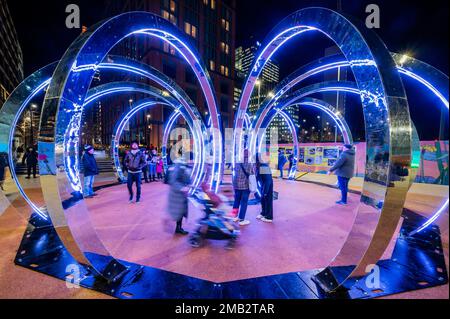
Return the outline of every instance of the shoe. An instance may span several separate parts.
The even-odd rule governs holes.
[[[175,234],[183,235],[187,235],[190,233],[186,231],[182,228],[178,228],[180,229],[176,229]]]
[[[141,200],[136,200],[136,204],[140,204],[141,202]]]
[[[250,221],[246,220],[241,220],[239,223],[240,226],[246,226],[250,224]]]
[[[133,203],[133,197],[130,197],[129,199],[129,203]]]
[[[239,210],[240,209],[235,209],[233,208],[230,214],[231,217],[236,218],[238,216]]]
[[[84,196],[84,199],[90,199],[94,197],[91,195],[87,195],[89,196]]]
[[[264,216],[262,219],[261,217],[261,221],[267,223],[273,223],[273,220],[265,218]]]
[[[348,204],[342,201],[337,201],[336,204],[345,206],[346,205]]]
[[[97,193],[92,193],[94,194],[89,195],[94,197],[97,196],[99,195]]]
[[[261,220],[265,217],[261,214],[257,216],[256,219]]]

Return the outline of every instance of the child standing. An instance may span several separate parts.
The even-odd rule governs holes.
[[[163,171],[164,165],[163,160],[161,156],[158,156],[158,159],[156,167],[157,178],[161,181],[163,178]]]

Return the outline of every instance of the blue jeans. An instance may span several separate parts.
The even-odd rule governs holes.
[[[341,177],[338,176],[338,181],[339,187],[341,191],[341,200],[343,203],[347,203],[348,187],[349,182],[350,180],[349,178]]]
[[[150,163],[149,166],[149,176],[150,180],[154,180],[153,181],[156,179],[156,164],[154,163]]]
[[[133,183],[136,183],[136,188],[137,192],[136,196],[136,200],[139,201],[141,196],[141,173],[130,173],[129,171],[127,179],[127,185],[131,201],[133,198]]]
[[[284,175],[283,172],[284,165],[280,166],[282,165],[279,165],[278,168],[280,171],[280,178],[283,178]]]
[[[86,196],[90,196],[94,194],[93,188],[94,180],[95,176],[84,176],[84,183],[83,194],[86,198]]]
[[[239,215],[239,219],[241,220],[245,220],[250,192],[249,190],[235,190],[235,197],[234,201],[233,208],[236,209],[240,208]]]

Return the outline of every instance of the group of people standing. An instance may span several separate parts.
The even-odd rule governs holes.
[[[284,176],[284,168],[287,162],[289,162],[289,171],[290,173],[292,169],[294,164],[294,155],[292,151],[293,150],[287,150],[286,153],[284,149],[279,149],[278,152],[278,163],[277,167],[280,172],[280,176],[281,180]]]
[[[144,179],[145,183],[155,182],[163,180],[163,176],[164,166],[162,158],[157,152],[156,148],[152,147],[148,150],[140,150],[138,141],[133,141],[130,146],[130,150],[126,152],[123,161],[123,171],[127,173],[127,186],[129,194],[129,203],[133,202],[134,198],[133,184],[136,184],[136,203],[140,203],[141,199],[141,185]],[[93,188],[95,176],[99,174],[98,166],[94,156],[94,148],[90,145],[86,145],[84,148],[84,153],[82,157],[84,179],[83,196],[86,198],[91,198],[97,195],[94,191]]]
[[[247,210],[250,194],[250,180],[252,175],[256,175],[256,179],[258,183],[259,195],[261,202],[261,212],[256,218],[262,222],[273,223],[273,196],[274,186],[271,169],[269,163],[264,162],[260,154],[256,154],[256,164],[249,163],[249,154],[248,150],[244,150],[244,161],[235,165],[233,176],[233,186],[235,195],[232,214],[236,221],[242,226],[250,225],[250,221],[246,217]],[[341,192],[341,199],[335,203],[341,205],[347,205],[348,201],[348,187],[350,179],[354,177],[355,163],[355,157],[356,153],[353,145],[346,144],[339,158],[327,174],[335,174],[338,179],[338,185]],[[293,155],[291,152],[287,160],[283,150],[279,150],[278,155],[278,168],[280,171],[280,177],[283,178],[283,168],[287,161],[290,161],[290,170],[292,169]]]
[[[251,176],[255,176],[255,178],[259,187],[259,194],[261,205],[261,212],[256,218],[262,222],[273,223],[273,181],[272,172],[269,163],[264,162],[260,154],[257,154],[256,159],[256,163],[249,163],[249,152],[246,148],[244,151],[244,161],[241,163],[236,163],[234,169],[233,176],[234,200],[232,214],[233,216],[240,226],[245,226],[251,223],[246,217],[247,210],[249,199],[251,192],[250,188]]]

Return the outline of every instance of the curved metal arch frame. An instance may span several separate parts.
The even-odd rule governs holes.
[[[170,106],[181,112],[188,123],[194,136],[195,157],[196,155],[193,172],[194,180],[192,184],[194,188],[200,184],[204,175],[205,144],[203,135],[206,131],[203,121],[197,119],[198,111],[190,105],[187,106],[180,101],[173,98],[170,94],[166,94],[162,91],[146,84],[125,82],[112,82],[107,84],[99,86],[89,91],[86,105],[94,100],[106,95],[111,94],[127,92],[136,92],[146,94],[157,98],[165,105]],[[122,180],[124,179],[120,164],[117,158],[117,147],[113,146],[112,148],[113,154],[113,162],[115,166],[118,177]],[[127,113],[126,112],[119,121],[120,123],[124,117],[128,117],[128,113],[132,113],[133,114],[138,111],[135,106]]]
[[[418,82],[425,87],[438,98],[447,109],[449,109],[449,77],[441,71],[426,63],[411,57],[390,52],[396,64],[397,71],[401,74],[410,78]],[[332,70],[343,67],[350,67],[350,63],[342,59],[341,55],[335,55],[314,61],[298,69],[288,76],[275,87],[273,96],[266,98],[262,105],[264,109],[270,107],[274,104],[287,92],[295,86],[308,78],[326,71]],[[409,234],[410,237],[422,231],[433,224],[449,207],[449,198],[448,198],[435,213],[421,226]],[[413,143],[416,138],[414,136],[417,136],[417,131],[413,128]],[[417,158],[417,152],[413,148],[412,152]],[[357,93],[352,91],[347,91],[347,93]],[[336,84],[344,83],[341,81]]]
[[[61,177],[65,157],[73,154],[64,154],[64,140],[71,138],[64,134],[71,121],[75,132],[79,130],[80,124],[79,114],[83,104],[90,84],[98,66],[111,49],[124,38],[134,34],[148,34],[159,38],[171,44],[185,59],[192,68],[199,81],[206,99],[209,110],[212,116],[213,136],[214,171],[220,173],[213,175],[213,185],[216,180],[221,178],[220,172],[222,147],[219,115],[217,111],[217,104],[212,89],[212,84],[205,67],[198,60],[195,53],[180,39],[184,39],[183,33],[169,22],[160,17],[150,13],[142,12],[133,12],[120,15],[98,24],[80,36],[70,47],[58,65],[51,82],[45,98],[41,120],[39,140],[39,152],[55,158],[55,162],[49,172],[42,166],[41,183],[48,210],[56,230],[61,239],[70,253],[78,262],[89,265],[106,278],[110,277],[108,270],[112,265],[116,268],[126,268],[112,257],[99,239],[91,223],[84,201],[76,202],[77,213],[86,221],[84,232],[89,233],[96,243],[99,250],[106,256],[106,262],[100,263],[90,258],[78,232],[69,226],[65,215],[70,213],[63,208],[62,202],[66,199],[61,196],[68,185]],[[48,120],[52,118],[56,119],[55,125]]]
[[[192,121],[187,114],[175,106],[165,102],[151,99],[144,99],[146,100],[141,100],[128,112],[123,115],[118,121],[113,133],[112,138],[111,146],[113,161],[118,179],[124,182],[125,178],[122,171],[118,151],[118,147],[123,130],[126,124],[135,114],[141,110],[158,105],[163,105],[172,107],[177,115],[182,116],[187,122],[192,132],[193,130],[193,126]],[[194,177],[191,189],[196,189],[202,181],[202,179],[198,177],[203,175],[201,163],[196,160],[192,174]],[[199,154],[203,154],[203,143],[194,142],[194,153]],[[165,142],[164,143],[165,137],[163,137],[162,156],[164,160],[167,156]],[[167,170],[167,160],[164,164],[166,172]],[[194,137],[199,134],[194,132]],[[167,132],[167,126],[164,131]],[[199,135],[201,136],[201,131]],[[170,126],[169,131],[170,133]]]
[[[234,142],[240,141],[240,132],[242,127],[243,115],[246,111],[257,79],[266,63],[277,50],[290,39],[304,32],[313,30],[320,31],[336,43],[348,60],[361,93],[365,118],[368,153],[368,162],[365,168],[373,166],[375,157],[387,153],[389,158],[379,169],[377,175],[379,192],[385,201],[380,214],[373,204],[372,195],[368,191],[372,182],[369,178],[365,178],[363,186],[364,195],[358,210],[354,224],[343,247],[327,268],[316,277],[326,291],[335,290],[349,278],[359,274],[366,266],[377,262],[390,242],[401,216],[401,208],[404,204],[409,183],[409,174],[401,181],[393,181],[394,176],[390,174],[397,167],[406,167],[409,172],[411,165],[411,125],[408,105],[403,84],[398,73],[395,69],[395,63],[381,40],[373,33],[362,26],[358,26],[342,15],[331,10],[322,8],[310,8],[300,10],[285,19],[271,31],[255,60],[243,90],[235,123]],[[351,257],[356,261],[356,267],[338,277],[333,272],[333,266]],[[371,211],[377,223],[365,230],[370,234],[364,235],[357,226],[365,214],[364,209]],[[355,251],[352,238],[363,235],[364,240],[358,240],[360,247]],[[241,145],[236,145],[237,152],[241,154]],[[373,134],[378,135],[377,140]]]
[[[262,127],[264,130],[267,126],[267,120],[271,121],[274,113],[285,108],[290,105],[296,104],[296,102],[310,95],[318,93],[329,92],[334,92],[338,91],[356,94],[361,94],[354,82],[341,82],[331,81],[311,85],[300,89],[290,94],[282,99],[279,98],[276,103],[264,105],[258,111],[255,119],[252,124],[251,150],[257,149],[257,147],[259,136],[259,131]],[[340,123],[336,123],[339,125],[346,123],[342,115],[335,110],[335,108],[331,106],[322,110],[328,113],[332,111],[333,115],[329,114],[333,119],[337,119]],[[350,139],[351,132],[348,126],[340,128],[343,133],[345,141]]]
[[[42,93],[48,86],[58,62],[55,62],[46,66],[35,72],[22,82],[14,91],[2,107],[0,111],[0,130],[6,132],[0,136],[0,145],[11,147],[12,137],[14,133],[14,129],[19,119],[29,102],[38,94]],[[155,82],[164,88],[178,100],[188,112],[190,117],[195,118],[194,124],[196,130],[207,131],[200,115],[194,104],[186,93],[172,80],[156,69],[133,60],[117,56],[108,56],[108,63],[101,63],[98,69],[105,70],[119,70],[145,77]],[[11,150],[5,150],[8,154],[9,168],[15,184],[19,192],[31,208],[42,218],[47,220],[48,216],[44,207],[39,207],[29,198],[17,177],[13,163],[12,154]],[[74,176],[77,176],[79,162],[77,156],[71,158],[71,163],[66,163],[68,168],[68,176],[72,184],[72,190],[81,191],[80,181],[74,182]],[[88,105],[104,94],[97,86],[88,93],[88,97],[84,106]],[[204,165],[203,160],[205,154],[201,151],[202,159],[196,162],[202,163],[202,169],[198,176],[202,176]],[[78,155],[78,144],[74,144],[71,150]],[[127,82],[123,84],[129,91],[133,90]],[[111,87],[111,92],[107,93],[119,93],[118,88],[114,88],[116,92]],[[8,135],[9,139],[5,140]],[[142,86],[142,90],[146,89]]]

